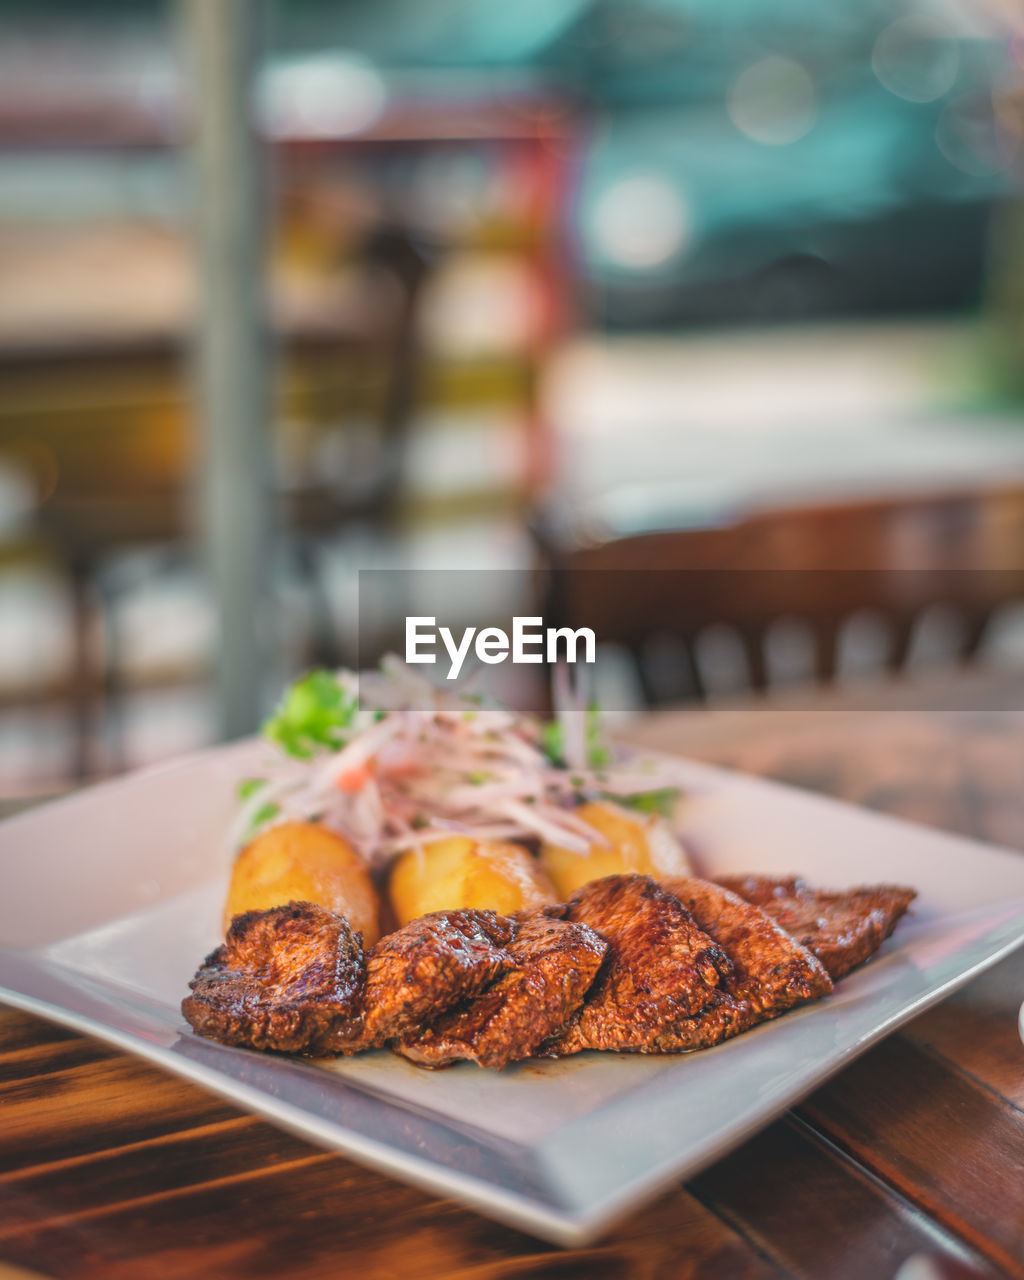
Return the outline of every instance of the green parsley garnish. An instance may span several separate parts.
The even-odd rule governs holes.
[[[638,793],[628,796],[611,796],[607,797],[623,806],[642,813],[657,814],[666,818],[670,817],[681,793],[676,788],[667,788]]]
[[[542,750],[550,762],[556,766],[563,764],[564,736],[561,723],[557,721],[548,721],[541,726],[540,746]]]
[[[276,712],[263,726],[263,735],[280,746],[290,755],[299,759],[310,759],[318,748],[336,750],[345,744],[345,732],[351,725],[357,709],[357,700],[342,687],[329,671],[315,669],[294,683],[286,692]]]
[[[613,759],[611,751],[605,742],[602,733],[599,709],[593,702],[586,711],[584,738],[587,766],[596,769],[611,764]],[[554,720],[542,724],[540,734],[540,747],[550,762],[557,767],[564,767],[565,736],[561,721]],[[572,785],[581,785],[574,780]]]
[[[279,815],[281,809],[276,803],[268,802],[259,807],[252,817],[243,840],[247,842],[253,838],[262,827]]]
[[[599,768],[612,763],[612,755],[610,750],[603,739],[599,709],[596,703],[592,703],[587,707],[585,737],[587,760],[591,768]]]

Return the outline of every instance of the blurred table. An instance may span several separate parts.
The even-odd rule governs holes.
[[[1024,992],[1024,952],[1019,952],[872,1050],[790,1113],[688,1184],[678,1186],[588,1249],[562,1251],[317,1149],[115,1049],[19,1012],[0,1010],[0,1260],[53,1277],[146,1277],[359,1276],[408,1280],[569,1277],[846,1280],[1024,1274],[1024,1213],[1019,1194],[1024,1164],[1024,1051],[1017,1033],[1017,1011]],[[628,737],[787,781],[966,834],[1024,847],[1024,683],[1006,674],[919,685],[907,684],[726,710],[659,712],[632,725]]]
[[[965,380],[966,353],[984,349],[984,333],[971,321],[945,318],[936,320],[878,320],[654,337],[582,335],[560,350],[546,376],[546,401],[557,430],[560,496],[581,515],[610,519],[621,533],[638,526],[710,525],[751,509],[982,487],[1024,478],[1024,435],[1019,407],[985,402]]]

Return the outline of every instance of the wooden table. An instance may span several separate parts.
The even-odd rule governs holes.
[[[677,1187],[590,1248],[565,1252],[319,1150],[125,1054],[22,1013],[0,1010],[0,1280],[26,1274],[130,1280],[274,1276],[476,1280],[654,1280],[801,1277],[810,1280],[886,1280],[890,1277],[1024,1275],[1024,1050],[1015,1025],[1024,990],[1024,950],[879,1045],[788,1115],[696,1179]],[[633,738],[775,777],[925,822],[1024,848],[1024,710],[1016,687],[998,681],[899,695],[902,711],[883,711],[889,692],[847,703],[801,703],[797,708],[659,714],[634,727]],[[932,1272],[906,1260],[918,1254],[935,1260]],[[961,709],[928,711],[929,701]]]

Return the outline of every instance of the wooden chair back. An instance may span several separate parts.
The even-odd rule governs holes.
[[[580,539],[540,532],[546,617],[558,626],[592,626],[599,641],[620,644],[633,656],[647,701],[659,700],[648,678],[647,657],[652,640],[668,635],[680,642],[690,694],[707,696],[697,649],[698,636],[713,624],[731,628],[742,643],[751,689],[769,687],[768,635],[778,621],[791,618],[807,626],[814,641],[813,679],[826,684],[836,677],[840,634],[846,621],[865,610],[882,616],[890,635],[885,667],[893,673],[905,668],[916,623],[930,606],[948,605],[962,620],[955,657],[965,662],[976,655],[995,610],[1011,601],[1024,599],[1024,484],[985,491],[888,497],[759,511],[718,526]]]

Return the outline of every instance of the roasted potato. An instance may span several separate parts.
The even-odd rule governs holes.
[[[374,944],[380,936],[378,895],[362,860],[344,839],[321,825],[298,821],[282,823],[266,830],[241,851],[234,865],[226,906],[226,922],[244,911],[268,909],[294,900],[314,902],[346,918],[352,928],[362,934],[365,947]]]
[[[393,865],[389,882],[391,904],[400,925],[434,910],[467,908],[490,909],[501,914],[552,903],[557,900],[552,886],[536,860],[527,850],[516,844],[475,840],[467,836],[453,836],[431,842],[420,849],[411,849],[401,855]]]
[[[540,853],[541,864],[561,900],[565,900],[584,884],[609,875],[636,873],[640,874],[685,876],[691,874],[690,864],[684,851],[664,820],[656,814],[646,814],[623,808],[606,801],[595,801],[579,806],[576,815],[602,835],[607,843],[596,842],[584,853],[545,842]]]

